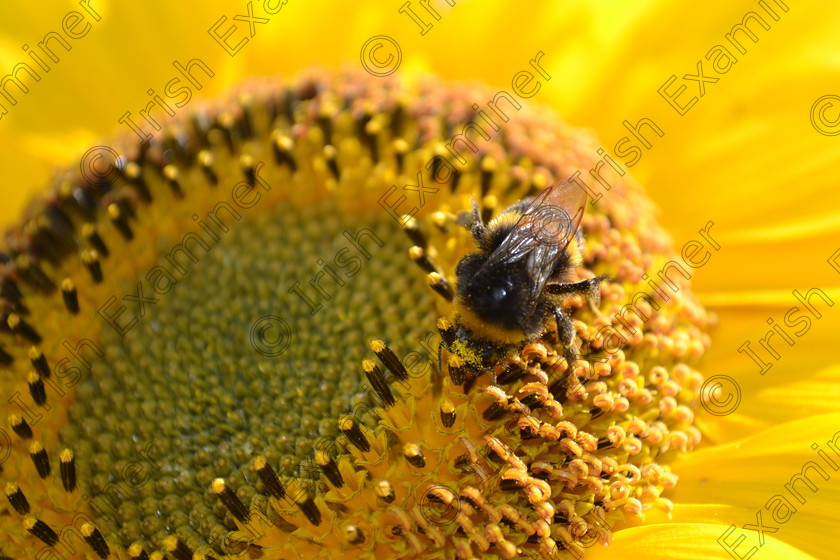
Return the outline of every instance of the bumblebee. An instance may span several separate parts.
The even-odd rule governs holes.
[[[573,281],[575,269],[581,265],[582,232],[580,224],[588,197],[580,187],[568,179],[555,182],[533,198],[524,199],[505,209],[487,224],[483,222],[477,203],[473,201],[471,222],[467,225],[477,245],[477,250],[462,257],[455,267],[456,285],[454,300],[456,339],[450,350],[474,366],[484,368],[493,356],[494,349],[506,349],[520,342],[537,338],[552,317],[556,321],[558,336],[568,363],[573,365],[579,353],[572,321],[561,305],[563,300],[574,295],[583,295],[595,313],[600,302],[599,285],[606,277]]]

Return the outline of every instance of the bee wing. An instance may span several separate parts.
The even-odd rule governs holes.
[[[483,267],[490,267],[508,264],[526,259],[527,267],[534,278],[532,286],[533,295],[541,293],[553,269],[554,265],[578,230],[587,203],[587,194],[577,185],[568,178],[557,181],[542,191],[528,206],[507,236],[488,258]]]

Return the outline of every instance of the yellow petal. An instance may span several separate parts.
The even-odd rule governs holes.
[[[840,363],[823,368],[812,368],[804,367],[796,372],[795,363],[790,366],[773,372],[784,382],[778,383],[768,383],[763,387],[757,384],[750,392],[741,386],[741,402],[736,412],[727,416],[704,416],[700,423],[707,441],[713,443],[726,443],[755,434],[772,426],[788,421],[798,420],[837,411],[840,400]]]
[[[746,394],[753,394],[764,388],[785,383],[792,378],[805,379],[837,361],[824,351],[833,344],[840,325],[840,309],[826,307],[816,296],[811,300],[819,316],[805,311],[802,304],[790,293],[774,295],[763,292],[743,295],[745,300],[769,297],[778,299],[778,303],[770,305],[762,303],[712,307],[718,315],[719,325],[712,334],[713,343],[704,360],[703,369],[706,375],[725,374],[734,377]],[[792,340],[792,345],[786,342],[766,323],[769,319]],[[840,292],[829,289],[823,292],[834,301],[840,303]],[[747,342],[759,361],[751,357],[745,347],[743,352],[737,351]],[[777,358],[761,343],[762,338],[777,353]],[[789,321],[794,327],[785,325],[786,314]],[[719,300],[729,296],[718,294]],[[800,290],[800,294],[805,294],[808,290]],[[774,333],[767,339],[767,332]]]
[[[742,232],[729,233],[722,231],[714,236],[721,248],[712,255],[707,265],[696,270],[694,276],[697,293],[714,295],[718,292],[733,295],[732,299],[720,301],[720,305],[739,304],[745,291],[747,295],[758,287],[781,296],[779,301],[794,303],[790,294],[794,288],[803,292],[815,287],[837,290],[840,285],[840,273],[827,262],[840,248],[837,233],[826,233],[816,236],[792,235],[784,239],[774,238],[779,233],[766,227]],[[804,210],[800,212],[803,220],[818,220]],[[756,236],[748,242],[742,242],[737,238],[743,235]],[[718,305],[718,300],[703,298],[711,305]],[[789,230],[786,224],[775,229]]]
[[[634,528],[617,532],[613,542],[607,547],[594,547],[587,552],[585,560],[606,560],[643,558],[649,560],[654,559],[707,560],[713,559],[730,560],[734,557],[718,542],[728,529],[727,525],[685,524],[660,524]],[[757,534],[745,533],[744,540],[737,542],[741,535],[737,530],[721,540],[743,558],[755,547],[756,558],[763,560],[813,560],[812,556],[773,538],[765,536],[764,545],[759,547]]]
[[[833,557],[834,549],[830,539],[824,538],[834,530],[837,504],[840,499],[840,452],[831,448],[840,444],[840,412],[808,418],[771,428],[747,439],[698,451],[685,457],[673,466],[680,479],[678,486],[668,497],[677,503],[711,507],[713,512],[719,513],[719,504],[727,504],[730,508],[718,523],[731,524],[741,527],[745,524],[756,524],[756,516],[760,513],[764,525],[778,528],[772,536],[819,558]],[[708,513],[701,517],[712,518]],[[800,476],[804,472],[807,481]]]
[[[702,416],[703,431],[713,443],[727,442],[754,434],[768,426],[837,410],[831,406],[838,396],[836,360],[825,351],[836,343],[836,333],[840,328],[840,312],[835,302],[840,302],[840,290],[825,287],[823,291],[836,305],[829,307],[814,295],[811,301],[820,317],[805,311],[791,291],[754,291],[747,293],[717,293],[700,298],[707,304],[711,303],[719,318],[719,326],[712,335],[713,344],[704,359],[701,369],[707,377],[725,375],[738,385],[741,400],[736,412],[727,416]],[[746,343],[768,369],[762,374],[762,367],[746,352],[737,351]],[[790,345],[771,329],[768,320],[788,335],[792,341]],[[768,332],[773,333],[766,341],[778,355],[778,360],[762,345],[761,339],[766,338]],[[786,315],[796,325],[792,328],[785,324]],[[807,294],[809,289],[798,289],[799,294]]]

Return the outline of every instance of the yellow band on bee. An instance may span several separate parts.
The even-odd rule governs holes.
[[[458,321],[471,333],[476,340],[484,340],[506,345],[516,343],[522,340],[524,335],[521,330],[509,329],[491,324],[481,319],[458,298],[456,296],[454,303]]]

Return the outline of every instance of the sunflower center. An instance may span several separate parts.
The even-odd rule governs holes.
[[[317,439],[337,435],[336,419],[363,399],[361,360],[369,339],[386,337],[396,348],[420,340],[420,327],[433,320],[431,296],[405,258],[409,243],[394,220],[382,212],[350,217],[338,215],[333,205],[327,202],[295,212],[281,206],[243,220],[214,246],[173,289],[148,306],[144,317],[123,337],[106,328],[103,363],[79,386],[77,402],[70,410],[71,423],[62,432],[63,443],[76,449],[95,513],[129,544],[141,540],[159,542],[174,530],[184,538],[236,528],[208,490],[214,477],[223,476],[246,504],[255,493],[253,472],[247,471],[255,455],[263,455],[298,476],[307,477],[306,462]]]
[[[231,103],[211,106],[171,125],[152,146],[125,145],[126,162],[116,185],[75,187],[78,177],[69,178],[17,234],[11,275],[0,278],[9,314],[5,329],[15,344],[0,360],[10,362],[38,406],[49,404],[43,389],[68,324],[89,328],[104,356],[51,419],[60,436],[39,424],[36,436],[20,416],[9,421],[30,452],[30,469],[5,490],[15,512],[30,515],[26,492],[56,507],[20,520],[32,537],[52,547],[76,511],[91,512],[107,540],[136,560],[183,559],[247,552],[253,557],[436,557],[454,550],[459,557],[555,556],[563,549],[578,557],[595,542],[609,543],[613,528],[641,522],[647,510],[670,512],[673,505],[662,493],[677,484],[668,464],[700,443],[700,430],[692,424],[703,376],[692,367],[708,347],[711,318],[691,294],[687,273],[667,279],[668,294],[645,276],[676,256],[645,195],[633,182],[618,179],[580,222],[586,242],[573,273],[582,280],[600,277],[600,305],[591,310],[579,296],[563,299],[581,353],[575,361],[553,319],[536,338],[494,345],[490,369],[475,360],[460,333],[498,328],[498,321],[473,325],[452,306],[458,259],[478,249],[466,228],[473,199],[485,224],[517,202],[543,192],[550,180],[600,166],[595,141],[539,108],[505,116],[495,135],[479,135],[472,111],[488,91],[427,80],[415,85],[315,72],[284,89],[257,83]],[[451,351],[440,369],[415,361],[434,325]],[[49,485],[50,458],[60,456],[62,493]],[[248,209],[261,199],[260,207],[209,225],[226,205]],[[79,529],[100,557],[107,552],[89,524]],[[14,283],[25,285],[26,306]],[[116,318],[124,300],[132,310]]]

